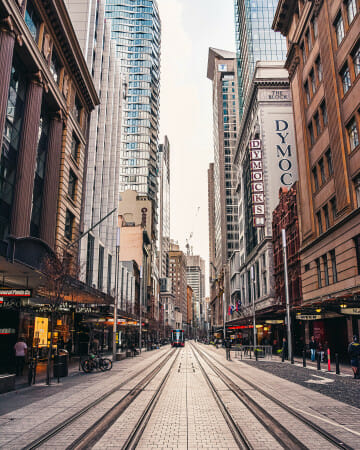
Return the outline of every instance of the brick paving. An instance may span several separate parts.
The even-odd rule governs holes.
[[[247,380],[257,385],[266,392],[303,415],[314,423],[335,436],[349,446],[360,450],[360,402],[356,400],[355,405],[343,403],[341,395],[346,392],[346,386],[342,386],[339,398],[317,392],[317,385],[312,383],[297,383],[297,374],[306,371],[308,378],[317,381],[321,380],[313,377],[314,375],[334,379],[331,385],[344,382],[356,387],[353,391],[354,398],[358,399],[360,384],[353,384],[358,381],[348,378],[336,377],[330,374],[318,373],[313,370],[275,362],[254,361],[250,362],[234,360],[227,362],[225,358],[225,350],[202,345],[198,348],[213,356]],[[264,367],[276,366],[280,370],[293,370],[291,380],[278,377]],[[232,378],[237,384],[241,382],[232,374]],[[286,427],[289,424],[285,421],[281,423]],[[253,390],[255,396],[259,395]],[[279,420],[285,420],[277,416]],[[258,368],[257,363],[262,369]]]

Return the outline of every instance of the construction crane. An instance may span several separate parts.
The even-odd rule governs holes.
[[[190,237],[186,238],[186,244],[187,256],[192,255],[193,251],[193,246],[190,245],[191,240],[193,236],[193,232],[190,232],[189,236]]]

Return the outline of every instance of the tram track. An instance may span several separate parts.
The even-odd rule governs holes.
[[[198,352],[206,363],[214,372],[245,406],[247,406],[256,417],[276,439],[284,448],[288,448],[292,450],[299,449],[306,449],[307,447],[302,443],[287,429],[269,413],[243,389],[237,385],[218,367],[210,359],[208,354],[204,351],[196,348],[195,352]],[[253,389],[281,408],[318,434],[327,441],[331,443],[334,447],[349,450],[353,450],[353,448],[347,445],[335,436],[314,423],[292,408],[262,389],[258,386],[228,367],[217,359],[214,358],[217,364]]]
[[[117,419],[155,377],[177,351],[172,349],[164,355],[162,355],[150,364],[126,380],[120,383],[92,402],[46,432],[22,448],[22,450],[31,450],[39,448],[45,444],[72,425],[74,425],[76,421],[84,416],[109,398],[119,390],[124,390],[129,383],[151,368],[154,364],[158,363],[155,367],[132,388],[117,402],[110,408],[78,438],[74,440],[72,444],[67,446],[67,450],[77,449],[78,450],[91,447],[95,442],[101,438],[102,434],[106,432]]]

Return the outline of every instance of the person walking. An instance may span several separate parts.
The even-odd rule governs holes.
[[[226,359],[230,361],[231,359],[230,354],[232,343],[231,344],[231,339],[226,339],[225,342],[226,355]]]
[[[316,341],[314,337],[313,335],[309,343],[309,347],[311,354],[311,361],[315,361],[317,345]]]
[[[25,363],[25,359],[27,352],[27,346],[23,337],[20,337],[18,341],[14,346],[16,362],[16,376],[22,376],[23,374],[23,370]]]
[[[282,349],[282,358],[283,360],[288,359],[288,343],[286,338],[284,336],[283,340]]]
[[[360,379],[359,367],[360,363],[359,358],[360,360],[360,346],[358,336],[354,335],[353,337],[353,341],[349,344],[348,351],[348,352],[350,359],[351,366],[354,374],[354,378],[356,379]]]

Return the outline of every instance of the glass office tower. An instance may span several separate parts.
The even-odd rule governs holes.
[[[235,19],[238,81],[239,93],[240,115],[242,115],[244,108],[245,100],[249,90],[254,72],[256,61],[277,61],[286,59],[286,39],[279,33],[275,33],[271,28],[275,13],[278,1],[276,0],[235,0]]]
[[[158,6],[156,0],[106,0],[106,17],[111,19],[112,25],[112,38],[116,40],[117,46],[117,54],[121,61],[122,68],[128,75],[128,95],[125,107],[124,122],[124,139],[122,143],[120,174],[120,192],[130,189],[137,191],[141,195],[145,195],[156,203],[158,184],[158,160],[157,156],[158,142],[160,74],[160,50],[161,28]]]

